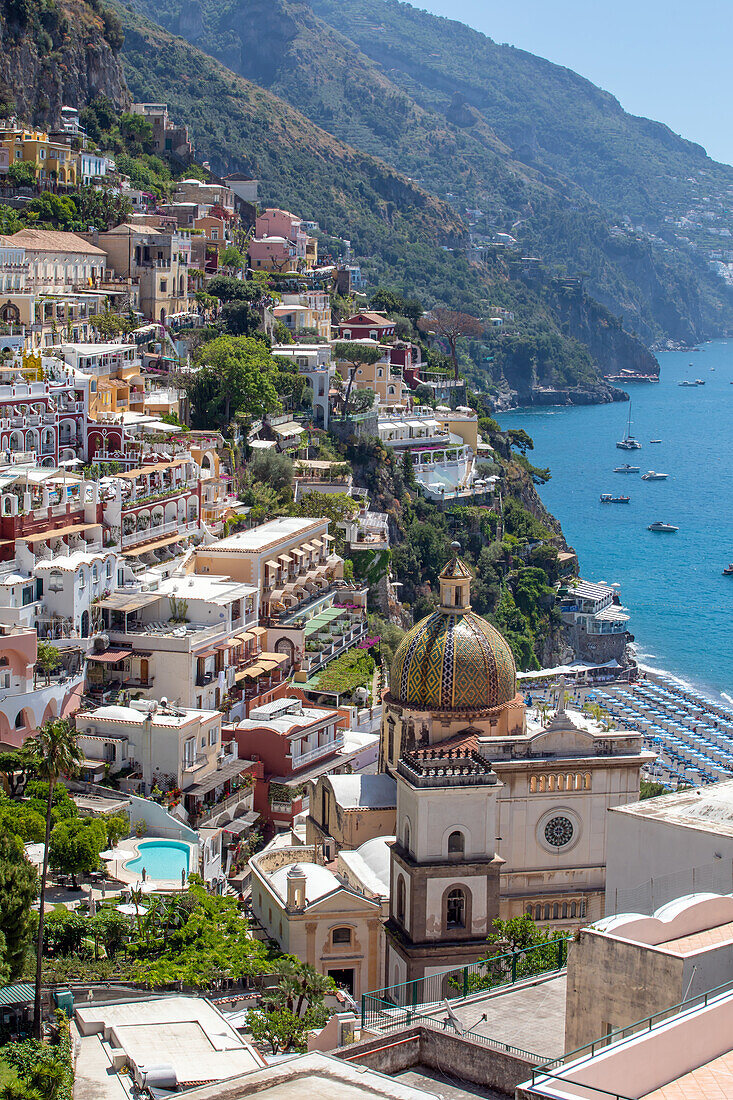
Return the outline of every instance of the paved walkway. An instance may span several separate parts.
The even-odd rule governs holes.
[[[566,978],[564,974],[532,985],[518,985],[498,993],[451,1005],[451,1009],[467,1031],[510,1045],[548,1060],[558,1057],[564,1053]],[[442,1026],[449,1014],[443,1009],[433,1014],[433,1018]]]

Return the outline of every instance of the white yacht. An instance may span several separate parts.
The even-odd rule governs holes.
[[[657,481],[666,480],[669,475],[665,473],[660,473],[653,470],[649,470],[648,472],[641,476],[641,480],[648,481]]]
[[[673,533],[678,531],[679,527],[660,521],[656,521],[648,526],[648,530],[654,532],[658,532]]]
[[[626,434],[622,440],[616,442],[616,447],[621,449],[630,450],[640,449],[642,445],[640,442],[631,435],[631,403],[629,403],[629,414]]]
[[[613,472],[625,474],[640,473],[640,467],[633,466],[629,464],[624,464],[615,468]]]

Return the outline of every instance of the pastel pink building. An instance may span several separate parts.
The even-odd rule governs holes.
[[[291,213],[280,209],[268,208],[256,219],[255,230],[255,238],[276,237],[284,238],[294,245],[296,250],[295,254],[298,259],[305,261],[308,235],[303,227],[303,221]]]
[[[298,265],[295,245],[283,236],[268,236],[261,238],[255,238],[251,240],[248,248],[249,262],[249,267],[255,270],[286,272],[296,270]]]
[[[72,674],[63,669],[46,684],[46,678],[41,673],[38,684],[34,688],[34,668],[37,657],[37,636],[35,630],[16,629],[9,633],[0,635],[0,748],[17,748],[47,720],[72,714],[79,706],[83,681],[83,661],[78,667],[76,672]]]

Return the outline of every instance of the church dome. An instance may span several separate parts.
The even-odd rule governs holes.
[[[497,630],[470,609],[470,573],[464,563],[456,557],[451,560],[440,575],[441,608],[425,618],[408,632],[395,653],[390,672],[390,697],[394,703],[420,710],[447,711],[485,711],[500,708],[516,697],[516,667],[510,646]]]

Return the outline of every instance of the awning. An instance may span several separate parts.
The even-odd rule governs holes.
[[[131,649],[121,649],[117,650],[108,650],[103,653],[91,653],[87,655],[87,660],[95,663],[114,664],[125,658],[129,657],[135,652]]]
[[[265,563],[267,567],[276,570],[280,568],[278,561],[270,560]]]
[[[293,422],[289,422],[281,425],[271,425],[273,431],[278,435],[283,437],[296,436],[302,434],[305,430],[302,426]]]
[[[266,661],[272,662],[276,665],[285,664],[290,658],[285,654],[274,652],[265,652],[267,651],[261,653],[257,663],[263,663]]]
[[[293,548],[290,552],[295,555],[302,558],[302,557],[306,556],[304,551],[299,548]]]
[[[260,626],[250,627],[248,632],[252,634],[256,637],[261,637],[267,633],[266,628]]]
[[[118,473],[113,476],[125,479],[135,479],[141,476],[163,471],[184,465],[191,460],[187,458],[157,463],[131,470]]]
[[[226,651],[235,644],[235,639],[218,644],[215,648],[216,651]]]
[[[237,836],[253,825],[259,818],[259,813],[253,810],[242,816],[234,819],[228,825],[224,826],[224,832]]]
[[[227,781],[237,777],[249,764],[248,760],[237,760],[218,769],[193,786],[184,790],[183,795],[200,796],[210,792]]]
[[[188,537],[186,533],[159,539],[145,544],[137,548],[128,550],[123,548],[122,554],[127,557],[131,556],[138,557],[146,553],[157,550],[181,541]]]
[[[18,536],[19,541],[24,541],[30,543],[49,540],[53,538],[65,537],[81,533],[85,531],[100,528],[102,524],[85,524],[73,525],[30,535]]]
[[[100,601],[99,606],[102,608],[116,611],[124,613],[134,611],[159,601],[161,598],[160,594],[154,593],[137,593],[133,595],[122,593],[118,593]]]
[[[283,563],[289,564],[293,562],[293,558],[286,554],[278,555],[278,561]]]
[[[303,549],[312,553],[317,551],[318,547],[312,543],[303,544]]]
[[[333,541],[335,540],[335,536],[329,535],[331,534],[324,534],[322,537],[323,540],[329,541]]]
[[[281,602],[285,594],[284,589],[276,589],[271,592],[269,596],[269,600],[272,604],[272,602]]]

